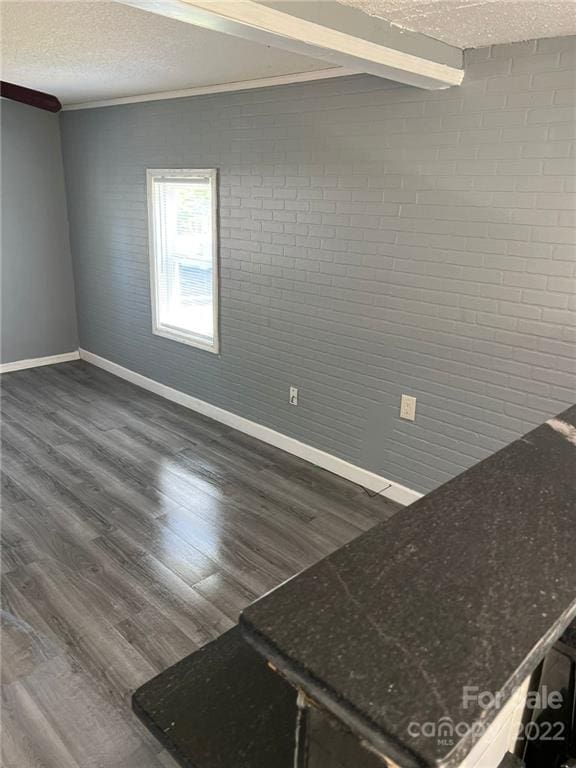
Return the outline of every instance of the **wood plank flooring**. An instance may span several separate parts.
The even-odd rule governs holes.
[[[166,768],[175,764],[130,712],[130,694],[137,686],[234,625],[241,610],[255,598],[395,512],[399,506],[283,452],[144,391],[81,361],[7,374],[2,379],[2,654],[3,768]]]

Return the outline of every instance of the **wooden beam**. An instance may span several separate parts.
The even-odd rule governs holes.
[[[463,69],[398,49],[375,41],[373,35],[361,37],[249,0],[117,0],[123,4],[199,26],[330,62],[332,66],[340,66],[426,89],[439,89],[461,84],[464,73]]]
[[[58,98],[52,95],[4,81],[0,81],[0,97],[19,102],[41,109],[55,113],[59,112],[62,106]]]

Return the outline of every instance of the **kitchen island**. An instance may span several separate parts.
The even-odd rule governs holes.
[[[297,765],[322,768],[385,765],[406,768],[455,768],[461,766],[482,739],[496,738],[504,715],[509,723],[522,712],[533,674],[576,616],[576,410],[575,406],[460,475],[253,603],[239,618],[244,640],[273,668],[265,673],[279,676],[285,686],[298,692],[299,705],[291,711]],[[226,762],[189,762],[198,768],[226,766]],[[185,714],[194,729],[194,705]],[[273,700],[262,701],[268,713],[275,710]],[[252,768],[251,764],[239,762],[229,768]],[[228,669],[226,679],[229,686],[235,673]],[[281,768],[286,762],[271,763],[269,768]]]

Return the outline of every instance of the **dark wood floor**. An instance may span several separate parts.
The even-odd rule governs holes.
[[[397,506],[380,497],[371,497],[358,487],[269,446],[144,391],[81,361],[8,374],[2,379],[2,580],[3,768],[158,768],[174,764],[130,713],[130,693],[148,679],[232,626],[241,610],[255,598],[396,511]]]

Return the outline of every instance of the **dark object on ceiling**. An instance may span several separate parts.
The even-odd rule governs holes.
[[[0,81],[0,94],[3,98],[7,98],[12,100],[55,113],[61,110],[62,106],[58,98],[50,94],[45,93],[4,81]]]

